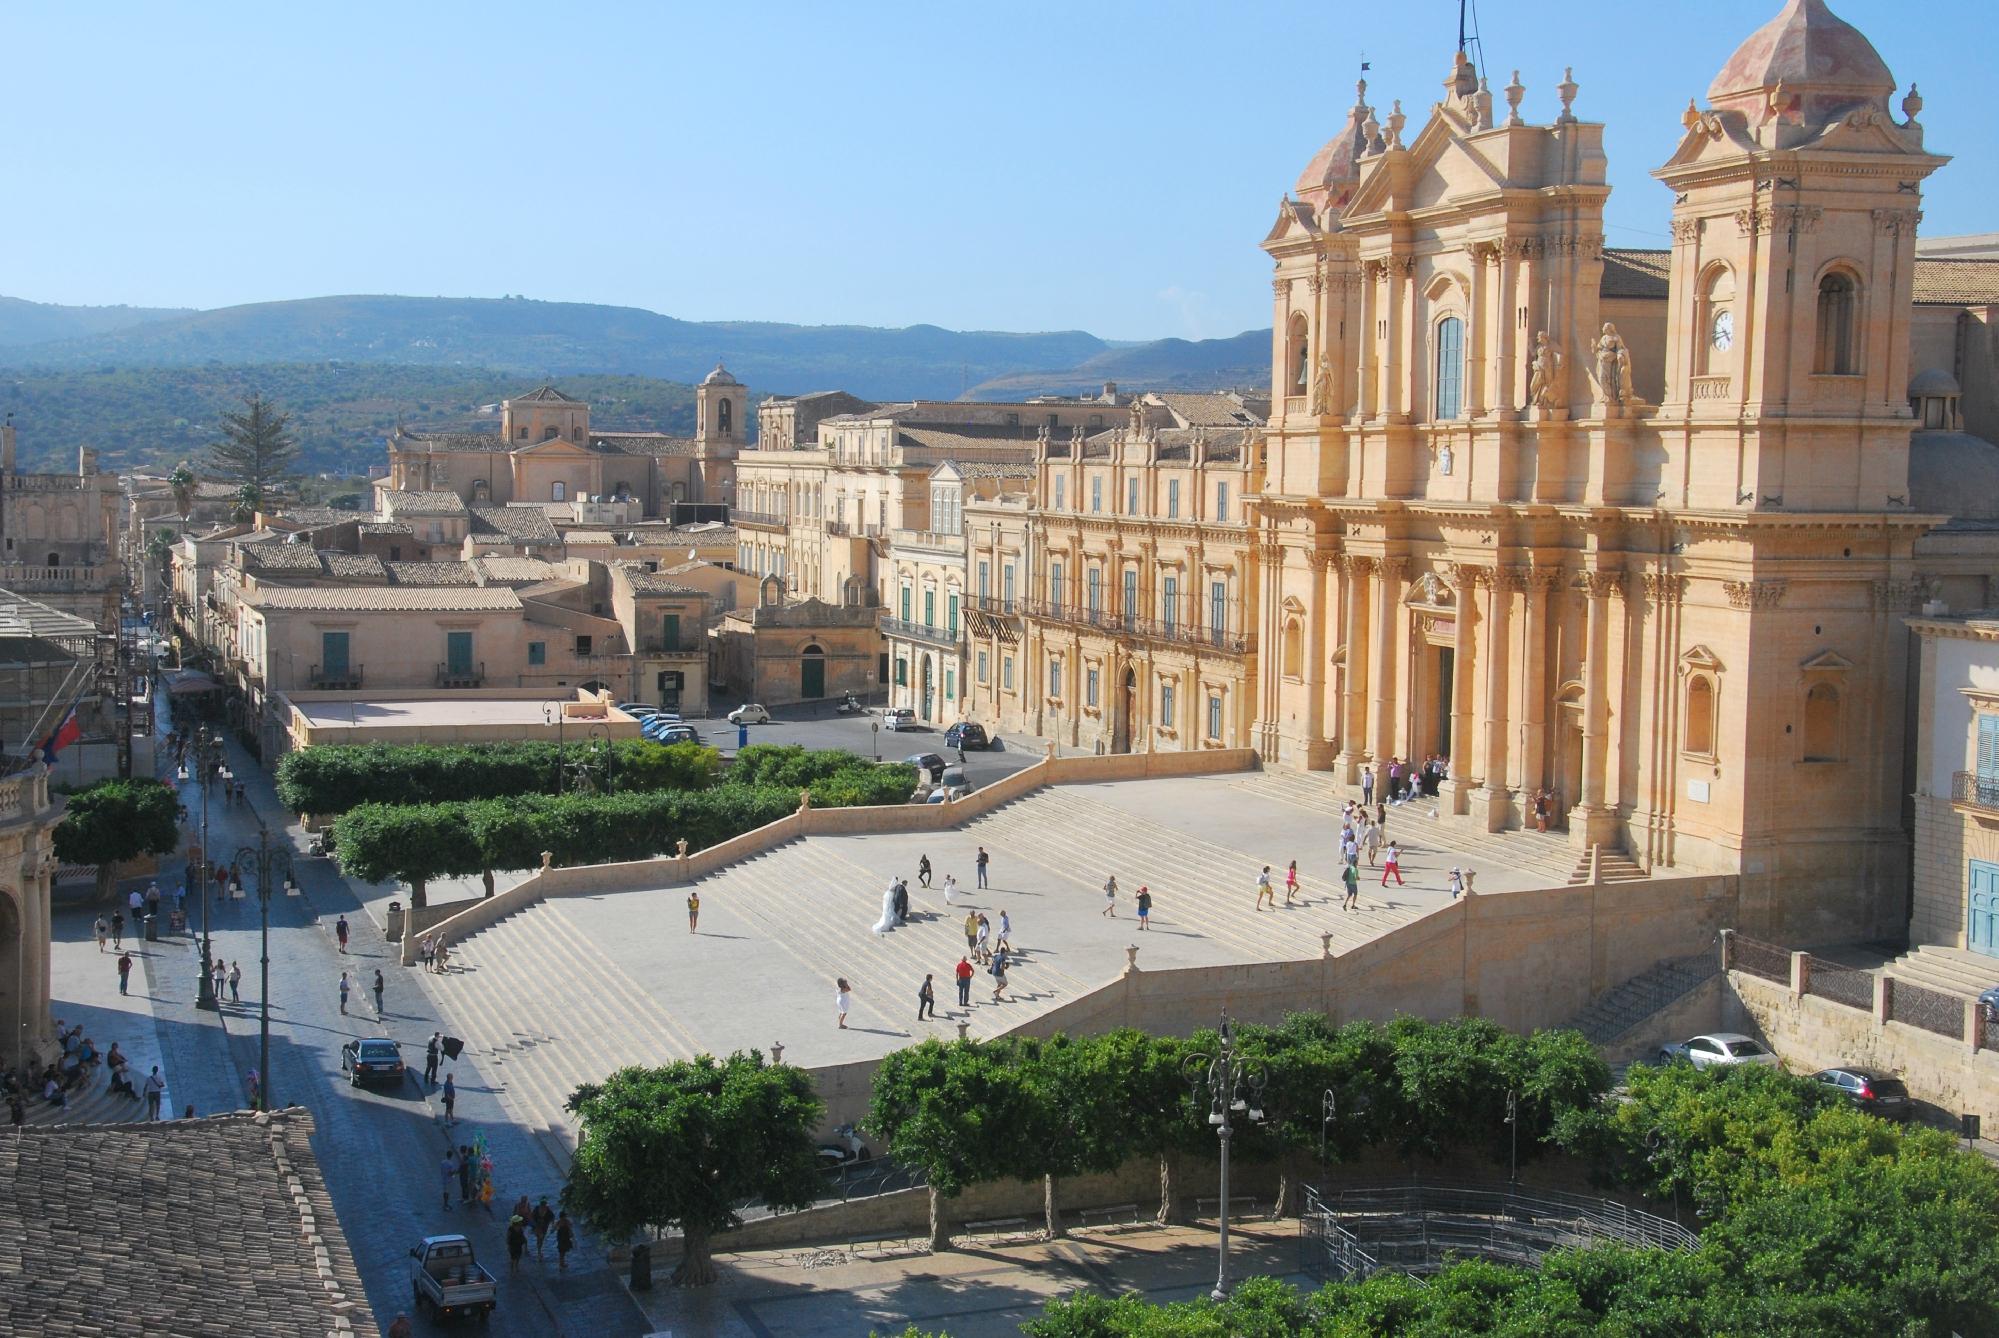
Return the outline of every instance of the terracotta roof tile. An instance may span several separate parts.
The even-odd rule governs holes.
[[[433,587],[460,586],[473,586],[477,584],[477,575],[469,562],[439,562],[393,561],[385,564],[390,578],[398,585]]]
[[[512,589],[501,587],[434,587],[392,585],[337,587],[318,586],[264,587],[244,595],[244,603],[252,607],[285,610],[354,611],[500,611],[520,608],[520,601]]]
[[[514,539],[530,542],[556,542],[560,539],[555,526],[540,507],[479,504],[471,507],[473,533],[499,533]]]

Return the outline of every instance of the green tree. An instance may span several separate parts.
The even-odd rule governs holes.
[[[563,1204],[615,1239],[677,1225],[684,1236],[684,1254],[672,1277],[680,1285],[707,1285],[716,1279],[711,1247],[714,1235],[740,1224],[736,1206],[756,1197],[779,1211],[809,1207],[823,1186],[812,1134],[824,1110],[805,1072],[795,1067],[768,1063],[754,1050],[719,1060],[706,1055],[658,1068],[627,1068],[611,1075],[604,1084],[579,1087],[567,1104],[582,1120],[578,1143],[562,1195]]]
[[[147,854],[167,854],[176,849],[181,807],[172,789],[152,779],[104,780],[69,796],[63,817],[53,833],[56,856],[66,863],[96,866],[96,893],[101,900],[112,891],[117,864]]]
[[[373,883],[394,879],[410,884],[412,909],[426,907],[426,882],[436,878],[479,874],[488,866],[474,836],[465,805],[400,805],[366,804],[348,811],[334,824],[335,856],[344,874]]]
[[[290,429],[290,417],[272,401],[255,391],[243,398],[243,410],[222,413],[222,438],[209,446],[208,465],[220,478],[252,489],[259,498],[286,477],[297,452],[297,443]]]
[[[162,583],[168,582],[170,576],[174,549],[179,537],[178,531],[167,528],[153,530],[147,542],[147,560],[155,569]]]

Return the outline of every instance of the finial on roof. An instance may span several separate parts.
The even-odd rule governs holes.
[[[1917,85],[1912,83],[1908,93],[1900,104],[1903,113],[1908,124],[1913,125],[1924,104],[1923,100],[1919,94]]]
[[[1511,81],[1503,91],[1510,110],[1505,124],[1509,126],[1522,126],[1524,122],[1519,110],[1526,90],[1522,83],[1519,70],[1515,69],[1512,73]]]
[[[1701,123],[1702,115],[1695,100],[1690,97],[1688,106],[1681,119],[1685,128],[1691,130]]]
[[[1402,111],[1400,100],[1395,99],[1387,124],[1387,147],[1397,149],[1404,147],[1401,138],[1401,132],[1408,118]]]
[[[1356,83],[1356,109],[1366,106],[1366,94],[1369,82],[1362,76]]]
[[[1563,122],[1572,122],[1577,119],[1573,113],[1572,106],[1579,89],[1573,77],[1572,67],[1565,67],[1563,82],[1556,88],[1562,104],[1562,112],[1559,119]]]

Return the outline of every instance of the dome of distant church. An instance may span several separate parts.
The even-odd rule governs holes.
[[[718,361],[716,367],[702,380],[701,385],[731,386],[740,384],[735,377],[726,370],[722,363]]]
[[[1892,74],[1869,40],[1855,27],[1834,15],[1823,0],[1788,0],[1782,12],[1743,42],[1712,82],[1707,96],[1716,107],[1732,106],[1749,114],[1753,123],[1761,121],[1770,93],[1781,85],[1799,114],[1810,123],[1827,119],[1833,110],[1859,102],[1884,103],[1897,86]]]

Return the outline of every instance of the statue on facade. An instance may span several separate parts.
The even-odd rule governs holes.
[[[1313,416],[1322,415],[1331,411],[1333,394],[1333,369],[1329,355],[1321,351],[1318,360],[1317,374],[1314,381],[1310,411]]]
[[[1612,405],[1623,405],[1629,392],[1630,360],[1628,347],[1616,330],[1614,324],[1605,321],[1600,335],[1594,345],[1598,389],[1603,401]]]
[[[1545,331],[1536,332],[1529,391],[1530,405],[1545,409],[1557,408],[1557,379],[1564,357]]]

